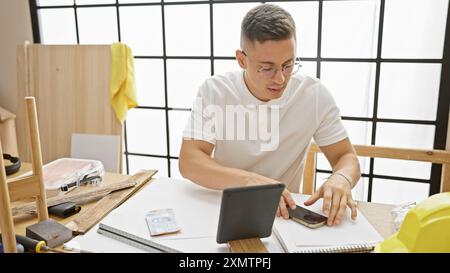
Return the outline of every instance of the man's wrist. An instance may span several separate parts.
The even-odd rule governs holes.
[[[352,189],[354,185],[350,177],[349,177],[345,174],[341,172],[335,172],[331,174],[330,177],[334,175],[337,175],[343,177],[348,183],[350,187],[350,189]]]

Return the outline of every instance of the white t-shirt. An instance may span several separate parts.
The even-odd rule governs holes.
[[[224,166],[247,170],[279,181],[285,184],[291,192],[299,192],[304,163],[304,159],[312,139],[320,146],[330,145],[347,138],[347,133],[342,124],[339,111],[329,91],[318,79],[297,74],[292,76],[283,94],[280,98],[266,102],[261,101],[252,95],[245,84],[243,70],[214,76],[208,79],[201,85],[192,109],[191,114],[182,137],[206,141],[215,145],[213,156],[215,161]]]

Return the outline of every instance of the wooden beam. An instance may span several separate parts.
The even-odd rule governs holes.
[[[407,160],[429,162],[440,164],[450,164],[450,151],[438,150],[412,149],[399,148],[385,147],[362,145],[353,145],[358,156],[361,156],[377,158],[387,158],[392,159]],[[321,153],[320,147],[316,144],[314,142],[311,146],[310,151],[311,152]]]
[[[450,164],[444,164],[442,165],[441,184],[441,192],[450,192]]]
[[[107,195],[112,192],[132,187],[136,185],[135,181],[131,179],[128,179],[125,181],[115,183],[84,190],[80,192],[74,193],[70,193],[66,195],[57,196],[47,199],[47,205],[50,206],[56,205],[67,202],[73,202],[80,205],[93,201],[97,200]],[[13,216],[25,214],[32,214],[36,213],[36,202],[31,202],[24,204],[18,205],[12,208],[12,214]]]
[[[125,201],[136,192],[149,181],[157,171],[153,170],[147,171],[141,171],[137,173],[130,178],[131,180],[135,181],[136,185],[129,189],[115,192],[105,196],[92,207],[85,211],[80,213],[80,215],[74,220],[69,223],[65,226],[72,230],[74,234],[84,234],[110,212],[121,204]]]
[[[6,179],[6,175],[5,164],[2,158],[0,161],[0,227],[2,232],[1,236],[4,247],[4,252],[17,252],[15,236],[13,219],[11,214],[9,193]],[[0,154],[3,154],[1,143],[0,140]]]
[[[260,239],[261,238],[251,238],[249,239],[245,239],[232,241],[228,242],[230,248],[230,252],[233,253],[268,253],[267,249]]]
[[[39,184],[38,186],[39,181],[37,177],[33,175],[22,178],[18,178],[7,181],[10,198],[11,203],[12,202],[29,198],[34,198],[40,194],[39,188]]]
[[[311,152],[310,150],[307,154],[306,162],[305,163],[303,179],[302,186],[302,193],[305,194],[312,194],[314,190],[315,186],[316,161],[316,152]]]

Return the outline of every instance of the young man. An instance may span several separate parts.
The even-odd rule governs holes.
[[[280,200],[277,216],[288,218],[287,207],[296,208],[290,192],[299,192],[305,156],[312,139],[318,144],[333,168],[333,173],[327,180],[304,204],[310,205],[323,198],[323,211],[328,217],[328,225],[337,225],[342,221],[347,206],[351,208],[352,219],[356,219],[356,204],[352,197],[351,190],[360,178],[359,162],[342,124],[338,108],[329,92],[317,79],[296,74],[297,69],[295,24],[290,14],[276,5],[262,4],[249,11],[243,20],[241,28],[241,50],[236,50],[236,59],[243,70],[215,76],[208,79],[201,85],[184,134],[179,160],[179,169],[183,176],[204,187],[221,190],[228,187],[276,183],[283,183],[287,186]]]

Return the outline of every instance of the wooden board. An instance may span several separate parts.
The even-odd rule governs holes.
[[[136,192],[150,180],[157,171],[140,171],[130,178],[136,182],[136,184],[134,187],[129,189],[115,192],[108,195],[104,197],[100,200],[93,206],[83,212],[75,219],[67,224],[66,226],[72,230],[74,234],[84,234],[110,212],[125,201]]]
[[[16,114],[17,137],[20,157],[25,162],[31,161],[27,136],[24,96],[32,96],[36,97],[43,160],[44,164],[62,157],[70,157],[70,146],[72,133],[80,133],[118,135],[122,136],[122,126],[116,117],[110,103],[109,89],[111,68],[110,45],[38,45],[32,44],[27,46],[22,45],[17,47],[17,70],[18,106]]]
[[[233,241],[228,242],[230,248],[230,252],[233,253],[268,253],[268,250],[259,238],[252,238],[248,239],[245,239]]]
[[[66,202],[74,202],[80,205],[93,201],[97,200],[113,192],[133,187],[137,184],[134,179],[131,178],[124,181],[110,184],[103,186],[97,187],[90,189],[72,193],[67,195],[57,196],[47,199],[47,205],[50,206],[57,205]],[[13,206],[12,211],[13,216],[25,214],[36,214],[36,202],[28,202],[30,203],[20,204]]]

